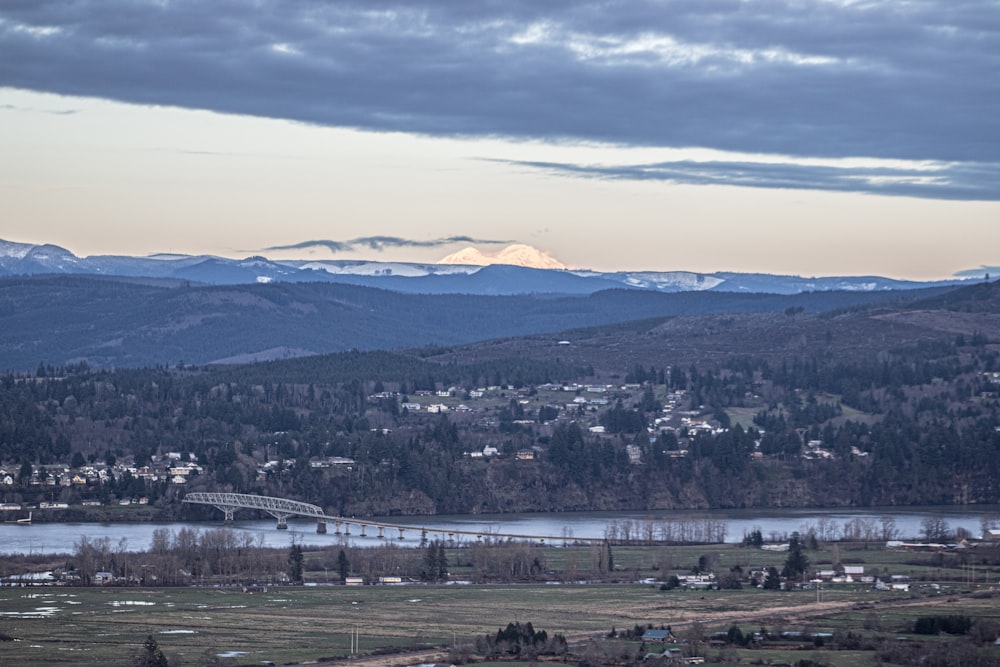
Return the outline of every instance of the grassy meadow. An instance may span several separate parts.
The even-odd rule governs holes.
[[[993,595],[1000,572],[981,566],[977,572],[919,564],[931,554],[909,554],[872,547],[838,545],[838,557],[863,562],[867,571],[912,576],[910,592],[877,592],[869,585],[826,585],[823,590],[767,591],[749,587],[717,591],[661,590],[658,582],[670,574],[688,571],[706,554],[714,554],[716,572],[736,566],[780,566],[783,555],[729,545],[615,548],[616,573],[631,583],[451,584],[349,587],[334,585],[276,587],[250,594],[239,588],[116,588],[50,587],[0,588],[0,665],[124,665],[150,635],[167,656],[180,665],[289,664],[348,657],[356,631],[360,653],[474,644],[476,637],[495,633],[509,622],[532,623],[536,629],[567,636],[573,654],[593,664],[609,664],[615,651],[634,654],[664,648],[606,635],[649,626],[673,626],[682,639],[697,633],[706,639],[686,649],[729,664],[795,663],[806,658],[827,665],[874,665],[877,642],[913,640],[936,642],[957,641],[950,636],[916,637],[911,633],[916,617],[936,615],[965,615],[1000,629],[1000,591]],[[711,641],[713,635],[736,625],[746,635],[755,631],[854,634],[861,638],[856,649],[835,651],[806,639],[766,643],[754,648],[738,648]],[[555,547],[543,549],[547,568],[557,571],[569,559],[587,560],[587,549]],[[449,551],[452,580],[462,580],[462,553]],[[830,547],[807,553],[814,564],[835,557]],[[980,649],[1000,661],[1000,648],[984,644]],[[307,572],[315,583],[324,573]],[[634,583],[651,578],[657,583]]]

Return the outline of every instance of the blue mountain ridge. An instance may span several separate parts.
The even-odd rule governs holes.
[[[921,282],[872,276],[853,276],[806,278],[797,276],[728,272],[707,273],[642,271],[605,272],[531,268],[509,265],[455,267],[430,264],[344,261],[332,260],[317,262],[272,260],[261,256],[233,259],[214,256],[160,255],[145,257],[98,255],[82,258],[56,245],[14,243],[0,239],[0,275],[83,274],[123,277],[147,277],[168,278],[215,285],[234,285],[273,282],[327,282],[380,288],[403,293],[424,294],[510,295],[527,294],[570,294],[585,295],[608,289],[627,289],[666,292],[704,291],[785,294],[819,291],[882,291],[968,284],[971,278]],[[392,269],[405,266],[407,275],[401,275]]]

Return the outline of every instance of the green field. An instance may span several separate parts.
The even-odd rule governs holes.
[[[705,637],[696,650],[718,664],[789,663],[806,659],[829,665],[874,665],[877,647],[897,642],[968,642],[967,638],[913,636],[914,619],[922,616],[965,615],[976,620],[979,628],[1000,628],[1000,593],[984,581],[997,582],[997,571],[980,567],[976,583],[961,580],[962,571],[916,564],[929,557],[841,544],[839,557],[865,563],[866,570],[911,574],[916,580],[909,592],[880,592],[867,585],[824,586],[824,590],[767,591],[745,586],[739,590],[704,591],[662,590],[658,583],[444,585],[279,587],[249,594],[238,588],[96,588],[50,587],[0,588],[0,665],[124,665],[150,635],[177,665],[296,663],[348,656],[353,632],[358,632],[360,652],[474,645],[475,640],[513,622],[532,623],[536,629],[566,635],[574,655],[595,664],[608,664],[618,656],[663,648],[626,639],[608,639],[612,627],[620,633],[649,626],[672,626],[684,638],[694,624]],[[672,572],[681,572],[709,552],[715,554],[718,572],[736,565],[779,563],[784,556],[730,545],[672,547],[623,547],[615,549],[616,573],[624,578],[666,577],[659,565],[669,561]],[[833,633],[840,640],[850,632],[864,639],[852,650],[834,650],[805,639],[765,643],[749,649],[710,640],[735,624],[747,635],[759,630]],[[562,566],[572,556],[573,548],[544,549],[548,567]],[[1000,650],[981,638],[975,648],[1000,663]],[[816,563],[833,557],[829,549],[807,552]],[[458,563],[462,555],[452,550],[448,560]],[[451,576],[461,580],[460,565]]]

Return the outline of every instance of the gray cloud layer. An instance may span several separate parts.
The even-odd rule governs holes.
[[[416,240],[390,236],[371,236],[358,238],[346,241],[322,240],[311,240],[289,245],[274,246],[264,249],[269,251],[288,250],[293,250],[322,247],[334,252],[343,252],[353,250],[361,247],[377,251],[381,251],[390,247],[430,248],[445,246],[458,243],[465,243],[479,245],[509,244],[513,241],[503,240],[479,239],[467,236],[457,236],[428,240]]]
[[[242,0],[7,0],[0,9],[0,85],[36,90],[290,119],[320,124],[454,136],[503,136],[549,140],[589,140],[641,146],[702,147],[777,155],[828,157],[861,156],[974,163],[953,171],[955,198],[1000,199],[997,183],[977,180],[978,162],[993,176],[1000,158],[1000,4],[994,0],[839,1],[638,0],[618,3],[593,0],[394,1]],[[937,196],[936,191],[913,186],[910,195]]]
[[[998,198],[996,187],[1000,180],[1000,164],[939,164],[932,168],[917,169],[876,167],[837,167],[781,163],[706,161],[679,161],[620,166],[579,165],[553,162],[507,161],[507,163],[535,168],[563,175],[611,179],[652,180],[694,185],[723,184],[753,187],[854,192],[951,200],[985,200]]]

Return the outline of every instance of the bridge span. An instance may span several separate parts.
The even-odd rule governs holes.
[[[181,501],[185,503],[212,505],[224,513],[226,521],[233,521],[236,510],[247,509],[264,511],[277,519],[277,529],[287,529],[287,517],[292,516],[302,516],[317,519],[317,533],[327,533],[327,524],[334,524],[336,535],[351,536],[352,525],[358,529],[360,537],[369,537],[368,530],[377,531],[373,537],[384,540],[387,530],[390,534],[397,532],[396,539],[402,540],[407,531],[419,531],[422,541],[430,534],[446,536],[452,541],[456,536],[475,537],[479,542],[485,538],[492,539],[528,541],[542,543],[602,543],[604,538],[584,538],[568,536],[548,536],[433,528],[400,525],[372,519],[360,519],[326,515],[321,507],[303,502],[280,498],[247,494],[206,492],[191,492]]]

